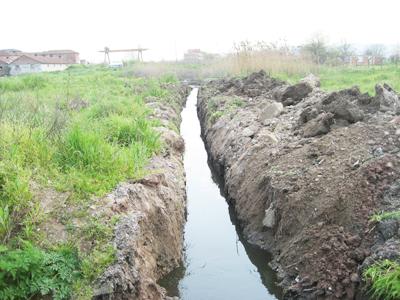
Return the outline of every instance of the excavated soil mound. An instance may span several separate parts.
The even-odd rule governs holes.
[[[397,220],[375,224],[370,221],[372,215],[383,210],[394,210],[400,208],[400,119],[397,115],[400,111],[400,100],[398,94],[387,85],[377,85],[375,97],[361,93],[357,87],[331,93],[320,91],[318,78],[311,75],[294,86],[272,78],[261,71],[242,79],[218,80],[207,83],[200,90],[198,111],[202,126],[203,135],[212,164],[223,179],[225,191],[231,204],[234,208],[246,238],[253,243],[274,253],[273,265],[281,279],[286,299],[353,299],[360,296],[361,270],[379,258],[393,256],[399,246],[399,225]]]

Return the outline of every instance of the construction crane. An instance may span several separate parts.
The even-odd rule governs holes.
[[[133,53],[137,52],[137,57],[138,61],[143,61],[143,51],[146,51],[150,49],[140,47],[133,49],[122,49],[112,50],[107,47],[105,47],[104,50],[99,51],[99,52],[104,53],[104,63],[106,64],[110,64],[110,53],[115,52],[122,52],[129,53],[129,52]]]

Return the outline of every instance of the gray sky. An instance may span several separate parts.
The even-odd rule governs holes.
[[[111,0],[1,0],[1,29],[0,48],[15,48],[27,51],[54,49],[72,49],[80,52],[83,59],[102,61],[102,55],[95,52],[107,45],[112,49],[135,47],[139,45],[151,48],[145,55],[145,59],[173,59],[181,57],[184,51],[189,48],[199,48],[212,52],[226,52],[232,49],[233,42],[246,39],[272,41],[285,38],[291,45],[302,43],[315,33],[322,33],[329,37],[330,43],[338,43],[342,40],[357,44],[381,43],[394,45],[400,43],[399,17],[400,1],[396,0],[274,0]]]

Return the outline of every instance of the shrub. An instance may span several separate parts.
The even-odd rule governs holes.
[[[5,300],[10,299],[26,299],[38,296],[50,295],[55,299],[68,299],[72,293],[72,287],[74,283],[80,276],[80,263],[76,251],[68,247],[63,247],[55,251],[45,252],[30,244],[26,243],[22,249],[9,250],[3,246],[0,250],[0,298]]]

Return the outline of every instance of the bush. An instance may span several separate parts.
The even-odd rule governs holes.
[[[68,247],[64,247],[54,251],[46,252],[27,243],[22,249],[9,250],[3,246],[0,250],[0,298],[5,300],[10,299],[28,299],[37,296],[49,295],[56,299],[69,299],[72,293],[72,287],[74,283],[80,276],[80,262],[76,251]]]

